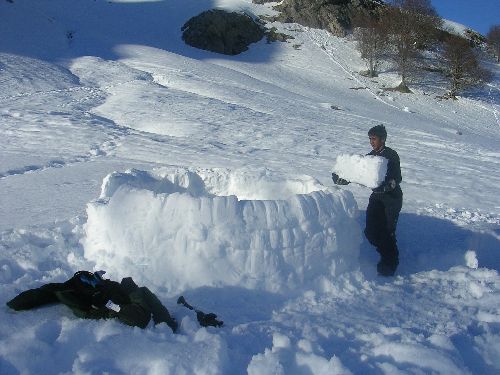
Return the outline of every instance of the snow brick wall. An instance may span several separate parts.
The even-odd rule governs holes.
[[[332,278],[357,268],[361,232],[356,219],[358,212],[356,203],[350,191],[336,189],[331,191],[310,176],[283,177],[268,170],[224,169],[196,170],[181,169],[174,171],[160,169],[150,172],[131,169],[123,173],[113,172],[105,178],[100,198],[87,205],[88,220],[85,227],[86,236],[82,239],[86,257],[96,263],[96,268],[106,270],[114,280],[130,275],[139,283],[161,289],[172,295],[190,288],[227,285],[278,292],[284,292],[316,280],[322,276]]]

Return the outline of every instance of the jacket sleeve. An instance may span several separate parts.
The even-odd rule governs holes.
[[[402,179],[401,171],[400,166],[400,160],[398,154],[394,151],[392,151],[388,156],[388,160],[389,160],[388,164],[388,168],[385,180],[385,182],[390,182],[388,181],[394,180],[398,186],[401,183]]]
[[[45,290],[41,288],[27,290],[21,293],[6,303],[10,308],[17,311],[30,309],[45,305],[45,304],[54,303],[58,302],[58,299],[53,292]]]
[[[52,303],[60,302],[55,292],[59,291],[64,290],[68,288],[67,282],[65,283],[52,283],[46,284],[38,288],[27,290],[21,293],[6,303],[10,308],[17,311],[30,309]]]

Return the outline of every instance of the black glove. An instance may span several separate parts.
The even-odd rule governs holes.
[[[213,313],[210,313],[206,314],[200,311],[196,311],[197,315],[197,319],[200,325],[204,327],[211,326],[217,327],[221,327],[223,325],[223,321],[216,320],[217,316],[217,315]]]
[[[332,179],[335,184],[340,185],[346,185],[350,183],[350,182],[344,179],[339,177],[336,173],[332,173]]]
[[[391,179],[383,184],[382,187],[383,192],[389,192],[393,191],[396,187],[397,185],[395,180],[393,179]]]

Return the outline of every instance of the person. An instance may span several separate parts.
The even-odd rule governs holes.
[[[53,303],[61,303],[69,307],[76,316],[87,319],[110,319],[115,318],[128,325],[143,328],[147,326],[152,318],[155,324],[166,323],[175,334],[179,325],[158,298],[146,287],[139,287],[131,277],[122,278],[121,283],[102,278],[104,271],[93,272],[85,271],[78,271],[68,281],[61,283],[50,283],[34,289],[26,290],[6,303],[9,307],[17,311],[30,309]],[[120,307],[119,312],[107,307],[109,301]]]
[[[399,264],[399,254],[396,237],[396,228],[403,201],[403,193],[400,186],[402,179],[399,156],[396,151],[386,146],[387,132],[384,125],[378,125],[371,128],[368,133],[370,144],[373,150],[367,155],[382,156],[388,160],[387,171],[384,182],[372,191],[366,212],[366,224],[364,232],[367,239],[377,250],[380,255],[380,260],[377,266],[378,273],[383,276],[393,276]],[[336,174],[332,172],[332,178],[335,184],[346,185],[350,182],[341,178]]]

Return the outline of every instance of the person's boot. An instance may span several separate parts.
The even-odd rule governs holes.
[[[399,251],[397,246],[395,237],[394,233],[389,236],[389,240],[380,246],[377,250],[381,256],[379,263],[377,265],[377,270],[379,275],[384,276],[392,276],[394,275],[399,263]]]
[[[381,261],[377,264],[377,269],[378,275],[388,277],[393,276],[395,272],[395,268]]]
[[[396,270],[399,263],[398,259],[392,259],[390,260],[382,258],[377,265],[377,271],[379,275],[387,277],[394,276]]]

